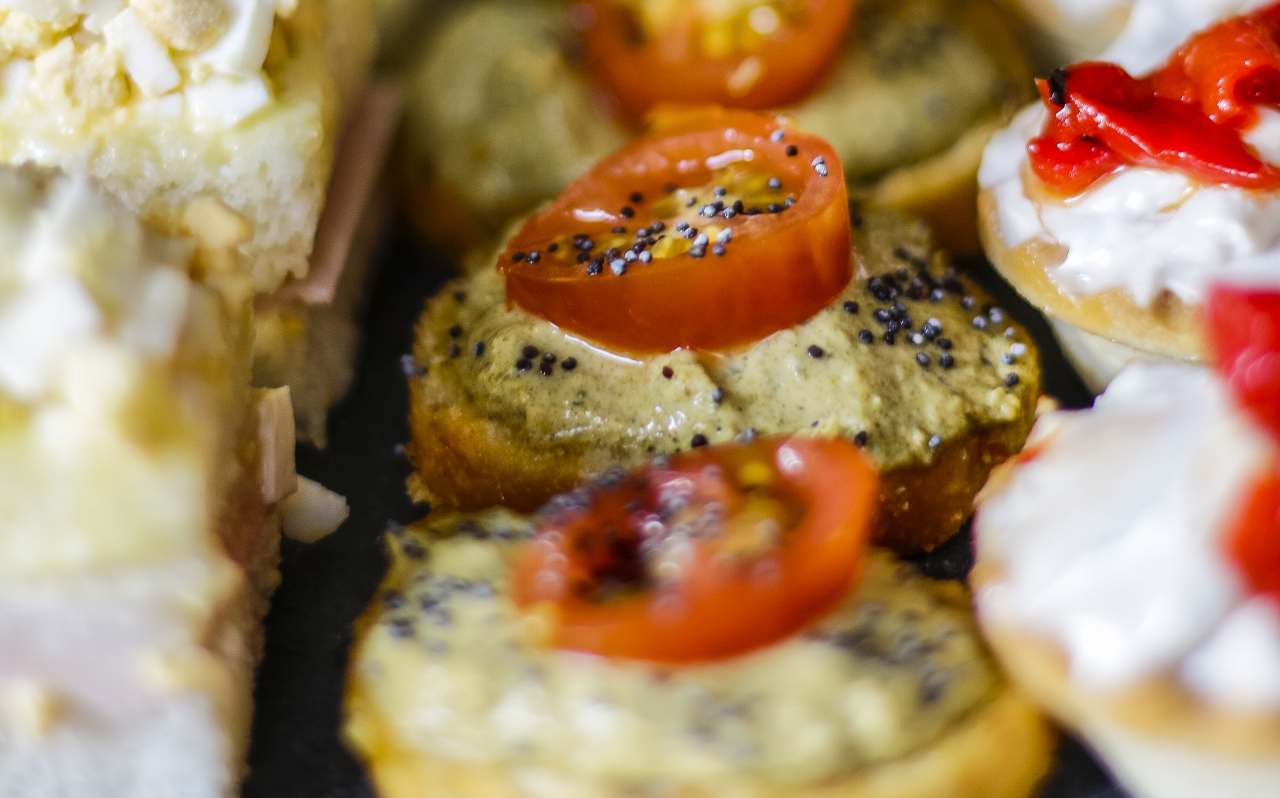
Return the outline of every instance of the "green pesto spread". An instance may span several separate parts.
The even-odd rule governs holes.
[[[478,0],[445,20],[427,46],[413,78],[407,113],[416,179],[445,189],[447,199],[495,233],[508,218],[556,194],[588,167],[621,145],[629,133],[612,113],[605,89],[592,81],[578,57],[567,4],[534,0]],[[848,46],[818,90],[790,110],[798,126],[831,140],[852,179],[861,182],[943,152],[973,126],[1010,110],[1024,100],[1031,85],[1024,61],[1003,19],[985,3],[972,0],[865,0],[859,3]],[[458,208],[440,212],[451,217]]]
[[[681,351],[638,359],[611,355],[506,302],[503,281],[491,265],[451,284],[429,307],[420,326],[415,357],[426,373],[415,378],[418,401],[462,401],[517,433],[535,449],[577,454],[587,472],[641,463],[648,457],[757,434],[807,434],[845,437],[862,444],[884,469],[930,463],[938,449],[984,428],[1025,421],[1039,389],[1039,363],[1029,335],[973,284],[946,265],[923,226],[886,213],[868,214],[854,233],[856,276],[840,297],[811,319],[740,350],[719,355]]]
[[[991,698],[1000,681],[976,634],[966,592],[958,584],[934,582],[886,553],[872,551],[863,580],[842,605],[800,634],[758,652],[698,667],[667,668],[546,649],[534,643],[530,628],[508,596],[507,574],[514,549],[529,532],[529,521],[504,510],[444,517],[393,535],[393,564],[354,656],[352,676],[363,709],[389,725],[396,747],[428,758],[499,770],[534,795],[667,795],[683,788],[748,798],[777,795],[847,777],[925,747]],[[372,720],[352,717],[355,728]]]

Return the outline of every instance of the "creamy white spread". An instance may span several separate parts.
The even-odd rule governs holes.
[[[996,624],[1017,626],[1056,642],[1067,655],[1073,677],[1091,689],[1120,689],[1162,673],[1175,672],[1190,691],[1216,703],[1280,709],[1280,608],[1270,600],[1250,595],[1224,549],[1225,533],[1251,483],[1277,453],[1271,439],[1236,409],[1224,385],[1208,370],[1185,365],[1142,363],[1127,368],[1090,411],[1052,414],[1040,421],[1029,445],[1043,447],[1034,458],[1022,464],[980,510],[974,526],[981,558],[998,566],[994,580],[978,594],[979,609]]]
[[[0,66],[4,78],[0,83],[0,105],[30,93],[43,101],[84,108],[108,108],[132,101],[151,109],[149,101],[170,97],[184,104],[197,124],[231,128],[267,105],[272,99],[271,86],[263,72],[271,42],[276,15],[291,13],[295,0],[50,0],[0,0]]]
[[[1042,131],[1047,112],[1038,105],[1022,112],[1010,127],[995,136],[985,151],[979,183],[995,197],[999,232],[1006,246],[1015,247],[1040,239],[1063,247],[1063,260],[1049,274],[1063,292],[1081,297],[1115,289],[1125,290],[1139,305],[1148,305],[1166,291],[1193,305],[1202,301],[1210,283],[1225,278],[1280,286],[1280,193],[1250,191],[1226,186],[1201,184],[1174,170],[1128,167],[1068,201],[1055,201],[1028,190],[1027,142]],[[1104,57],[1140,74],[1160,66],[1189,35],[1218,19],[1264,4],[1257,0],[1154,0],[1137,4],[1123,34]],[[1245,134],[1247,140],[1264,159],[1280,159],[1280,114],[1263,110],[1256,125]]]

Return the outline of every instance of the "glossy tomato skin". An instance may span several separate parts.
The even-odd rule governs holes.
[[[497,264],[505,275],[508,301],[574,334],[618,352],[645,355],[683,348],[716,351],[747,345],[810,318],[834,299],[853,276],[848,204],[841,163],[831,146],[819,138],[790,129],[777,118],[749,113],[712,110],[668,117],[665,129],[636,141],[594,167],[514,236]],[[659,198],[672,186],[713,182],[718,170],[741,167],[770,175],[795,194],[774,212],[715,217],[706,221],[732,236],[723,246],[708,240],[700,253],[691,250],[642,263],[630,261],[622,274],[598,265],[618,257],[597,258],[595,273],[572,255],[569,239],[580,235],[590,239],[649,224],[648,209],[629,198]],[[679,236],[674,226],[663,231],[663,237]],[[539,253],[533,264],[524,256]]]
[[[1161,68],[1146,77],[1135,77],[1112,63],[1084,63],[1056,71],[1049,79],[1038,81],[1042,101],[1051,115],[1042,133],[1028,147],[1032,171],[1047,185],[1066,195],[1075,195],[1125,164],[1177,170],[1206,182],[1267,190],[1280,188],[1280,170],[1260,159],[1240,131],[1256,119],[1256,105],[1280,105],[1280,4],[1273,4],[1257,12],[1229,19],[1196,35]]]
[[[1240,512],[1227,537],[1227,553],[1241,575],[1248,590],[1255,595],[1262,595],[1280,604],[1280,462],[1256,481],[1246,496]]]
[[[853,19],[854,0],[804,0],[800,25],[786,25],[751,50],[712,58],[698,52],[695,40],[700,25],[707,23],[691,12],[674,19],[671,28],[648,40],[617,0],[582,0],[579,16],[585,20],[583,33],[589,65],[602,78],[625,112],[637,118],[663,103],[714,104],[743,109],[773,109],[800,99],[820,81],[838,53]]]
[[[873,467],[855,447],[842,441],[811,439],[764,439],[747,446],[699,450],[592,492],[586,500],[548,516],[517,560],[512,579],[514,599],[525,610],[547,610],[553,621],[552,644],[560,648],[610,657],[673,664],[709,662],[746,653],[796,633],[833,608],[846,596],[860,575],[877,494],[877,478]],[[679,523],[694,533],[675,540],[674,573],[652,563],[653,552],[672,541]],[[753,538],[755,527],[743,518],[777,522],[777,537]],[[767,507],[765,515],[754,514],[757,506]]]

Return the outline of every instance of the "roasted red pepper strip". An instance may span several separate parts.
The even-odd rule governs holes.
[[[1197,35],[1155,74],[1139,79],[1114,64],[1086,63],[1056,71],[1050,79],[1038,81],[1041,97],[1052,115],[1043,132],[1028,145],[1032,171],[1049,186],[1065,194],[1075,194],[1124,165],[1174,169],[1204,181],[1255,189],[1280,188],[1280,170],[1260,159],[1242,137],[1241,129],[1254,121],[1256,105],[1280,105],[1280,6],[1279,2],[1253,14],[1228,20]]]
[[[1238,287],[1216,286],[1211,292],[1207,306],[1208,332],[1217,365],[1241,405],[1280,442],[1280,292]]]
[[[1245,581],[1246,588],[1253,594],[1266,596],[1280,603],[1280,468],[1275,468],[1258,479],[1246,497],[1240,513],[1229,532],[1226,541],[1228,555]]]

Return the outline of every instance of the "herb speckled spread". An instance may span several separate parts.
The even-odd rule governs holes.
[[[566,4],[536,0],[479,0],[446,20],[428,46],[413,79],[408,109],[409,141],[419,168],[425,164],[465,211],[484,218],[484,225],[495,231],[510,217],[555,194],[589,166],[619,146],[628,135],[625,124],[611,117],[605,89],[592,83],[579,58]],[[860,3],[845,51],[820,87],[790,110],[798,126],[832,141],[854,181],[874,180],[888,171],[943,152],[973,126],[1010,111],[1027,98],[1030,74],[1000,14],[980,0],[865,0]]]
[[[950,268],[934,248],[924,226],[887,213],[855,214],[856,277],[838,299],[811,319],[741,350],[720,355],[683,351],[637,359],[608,354],[505,302],[502,279],[491,265],[451,284],[431,305],[421,324],[415,354],[418,401],[466,401],[480,414],[518,432],[533,448],[581,456],[586,472],[639,464],[649,457],[758,434],[806,434],[846,437],[865,447],[884,470],[929,463],[940,448],[984,428],[1026,420],[1039,388],[1039,362],[1029,336],[970,282]]]
[[[352,675],[361,711],[375,716],[354,717],[355,727],[376,722],[389,729],[397,747],[423,757],[505,770],[517,786],[536,783],[551,790],[531,794],[660,794],[679,786],[743,796],[787,795],[788,789],[834,781],[924,747],[993,696],[1000,683],[974,629],[967,594],[957,583],[934,582],[885,553],[873,550],[862,582],[840,607],[796,637],[759,651],[722,662],[688,668],[661,668],[544,648],[507,595],[507,573],[513,552],[530,531],[530,520],[501,510],[472,515],[444,515],[417,528],[393,532],[393,568],[374,604],[356,652]]]

